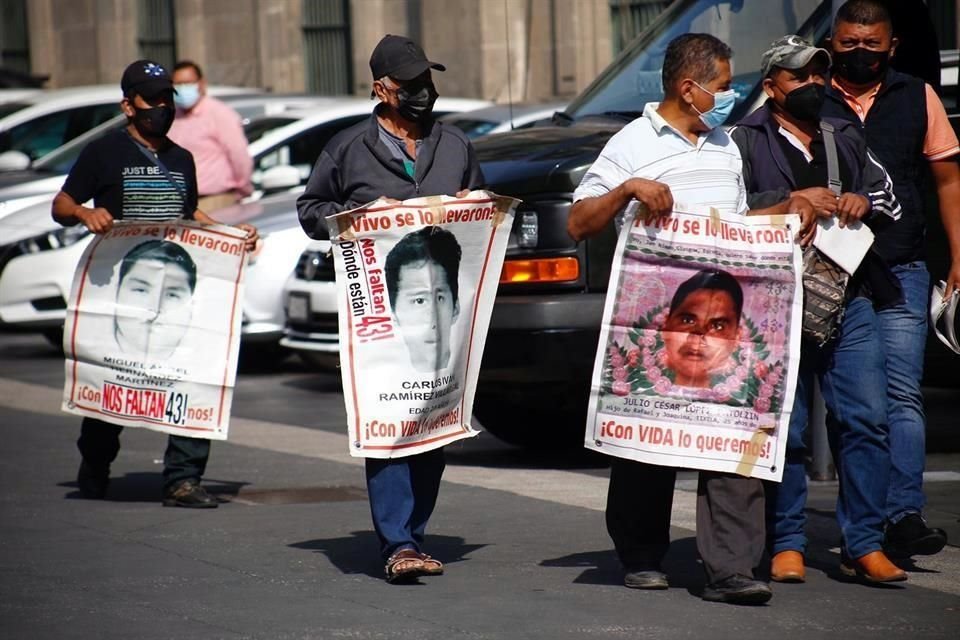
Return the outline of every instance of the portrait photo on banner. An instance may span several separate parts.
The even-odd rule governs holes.
[[[78,305],[79,313],[76,324],[77,354],[79,360],[109,368],[115,361],[147,371],[163,370],[175,378],[220,385],[230,346],[232,315],[236,297],[237,264],[209,259],[198,249],[170,240],[136,236],[101,243],[90,261]]]
[[[668,255],[642,251],[628,243],[620,276],[602,374],[602,393],[623,397],[642,395],[749,408],[761,414],[780,412],[784,394],[786,354],[789,347],[787,331],[794,285],[792,273],[749,262],[733,251],[714,248],[709,259],[692,247],[687,255],[679,248]]]

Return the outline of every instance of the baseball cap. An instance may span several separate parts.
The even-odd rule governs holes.
[[[387,76],[402,81],[411,80],[431,68],[441,71],[447,70],[444,65],[428,60],[421,47],[407,37],[388,34],[382,38],[375,48],[370,59],[370,68],[375,80]]]
[[[142,59],[134,62],[127,66],[123,73],[121,81],[121,89],[125,96],[135,93],[149,99],[164,91],[174,91],[172,80],[166,69],[160,64],[150,60]]]
[[[814,47],[798,35],[787,35],[774,42],[761,58],[761,72],[763,77],[767,76],[774,67],[792,70],[804,67],[817,55],[822,55],[826,66],[831,65],[831,58],[829,53],[826,49]]]

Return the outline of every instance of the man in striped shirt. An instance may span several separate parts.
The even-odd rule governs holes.
[[[663,102],[647,104],[642,115],[611,138],[576,190],[567,230],[576,241],[600,232],[633,200],[639,201],[652,216],[670,216],[675,204],[685,207],[714,207],[727,214],[780,214],[797,211],[802,217],[801,237],[806,242],[814,228],[815,212],[803,197],[793,198],[768,209],[748,212],[739,149],[720,127],[732,109],[735,97],[731,87],[730,47],[708,34],[687,34],[674,39],[666,49],[662,75],[665,94]],[[773,595],[768,585],[752,577],[764,551],[765,539],[763,487],[760,480],[724,473],[700,471],[697,508],[697,542],[709,583],[702,596],[705,600],[743,604],[764,603]],[[669,585],[660,565],[669,545],[670,518],[676,469],[612,457],[606,516],[608,531],[626,571],[625,586],[643,589],[664,589]]]
[[[66,227],[82,223],[92,233],[108,233],[116,220],[167,221],[185,217],[207,225],[217,223],[197,207],[197,182],[193,159],[190,153],[168,139],[166,135],[174,119],[174,89],[170,75],[160,64],[147,60],[139,60],[126,67],[121,82],[123,97],[121,108],[128,118],[127,126],[90,143],[82,152],[53,203],[52,213],[55,220]],[[199,485],[210,453],[210,440],[170,435],[164,459],[163,505],[196,508],[216,508],[219,502]],[[108,487],[110,466],[119,451],[120,426],[92,418],[84,418],[77,444],[83,458],[78,475],[78,487],[83,498],[104,499]],[[248,251],[257,243],[257,231],[250,224],[236,225],[246,230]],[[94,207],[83,206],[92,198]]]

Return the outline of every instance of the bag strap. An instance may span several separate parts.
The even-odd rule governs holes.
[[[158,156],[146,148],[130,135],[131,140],[140,151],[146,157],[156,166],[161,170],[166,178],[179,194],[181,198],[181,210],[185,219],[193,219],[193,211],[187,211],[187,197],[186,190],[175,180],[170,172]]]
[[[835,131],[833,125],[825,121],[821,121],[820,126],[822,133],[826,154],[828,178],[828,186],[838,197],[842,192],[842,183],[840,179],[839,164],[837,149],[834,133]]]

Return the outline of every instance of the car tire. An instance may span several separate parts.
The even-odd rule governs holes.
[[[477,393],[473,411],[485,430],[504,442],[530,450],[568,450],[582,447],[584,440],[587,399],[580,386],[579,392],[559,393],[554,389],[528,390],[524,400],[508,397],[498,393]],[[530,398],[537,398],[537,407],[531,407]]]
[[[62,355],[64,351],[63,341],[64,337],[64,328],[62,327],[47,329],[42,332],[43,337]]]

